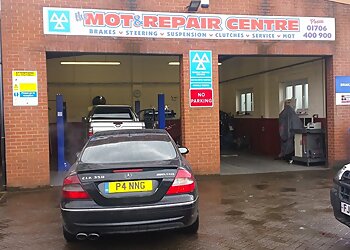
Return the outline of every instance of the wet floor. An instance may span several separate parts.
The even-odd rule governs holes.
[[[189,236],[178,232],[152,233],[110,237],[94,242],[80,242],[68,245],[62,237],[59,204],[59,189],[55,188],[37,191],[9,193],[0,201],[0,249],[103,249],[350,249],[350,229],[342,225],[334,219],[329,200],[329,189],[333,173],[329,171],[306,171],[300,172],[228,176],[207,176],[198,178],[200,193],[200,228],[197,236]]]

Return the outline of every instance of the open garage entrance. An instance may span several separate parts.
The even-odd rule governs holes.
[[[324,57],[276,57],[237,56],[219,55],[220,116],[221,174],[230,174],[258,173],[323,168],[326,161],[326,97],[325,88],[326,82],[325,61]],[[279,116],[284,108],[286,100],[291,103],[300,121],[300,129],[294,133],[295,143],[292,147],[294,152],[291,157],[300,156],[290,164],[289,158],[280,159],[281,145]],[[313,165],[307,169],[306,165]]]
[[[95,54],[69,53],[59,53],[53,52],[47,54],[48,95],[49,107],[50,155],[51,181],[52,185],[60,185],[61,176],[57,172],[57,164],[56,95],[60,93],[63,97],[63,113],[65,132],[64,140],[65,144],[65,161],[70,164],[74,162],[83,145],[87,138],[87,124],[81,119],[87,116],[92,107],[94,97],[104,97],[107,105],[129,105],[136,113],[141,110],[158,108],[158,94],[163,93],[165,97],[166,113],[166,128],[176,142],[181,143],[180,90],[180,56],[146,55]],[[140,112],[140,120],[145,119],[145,112]],[[154,127],[158,127],[156,121]]]

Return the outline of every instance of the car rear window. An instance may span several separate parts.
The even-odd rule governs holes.
[[[126,107],[111,107],[105,106],[107,107],[96,107],[93,112],[92,117],[95,118],[115,119],[133,119],[130,108]]]
[[[141,162],[169,160],[176,158],[176,151],[170,139],[167,135],[157,135],[153,134],[147,135],[134,135],[102,136],[93,138],[90,140],[82,154],[81,161],[85,163],[92,163],[94,164],[105,163]]]

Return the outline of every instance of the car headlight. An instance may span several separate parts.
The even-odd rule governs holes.
[[[335,178],[340,181],[343,175],[346,171],[350,171],[350,164],[346,164],[348,165],[344,165],[343,168],[340,169],[336,175]]]

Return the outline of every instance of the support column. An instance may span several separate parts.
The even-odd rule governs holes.
[[[212,65],[213,63],[213,96],[214,106],[209,108],[190,108],[190,100],[189,95],[190,87],[189,83],[190,79],[189,72],[189,50],[183,54],[181,68],[181,106],[182,138],[183,146],[186,146],[190,152],[187,156],[187,158],[191,164],[195,173],[200,174],[220,174],[220,156],[219,121],[219,100],[218,67],[218,54],[213,52]]]

